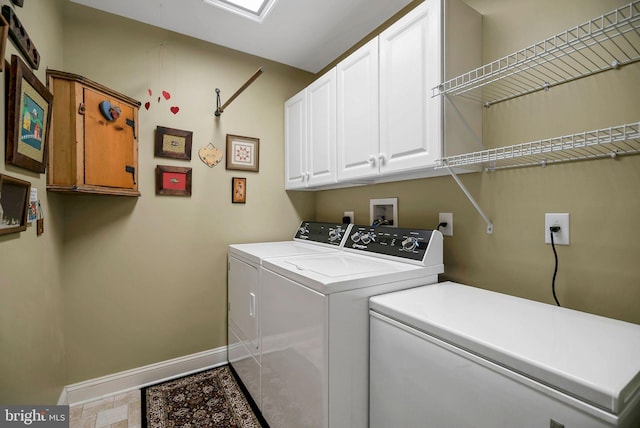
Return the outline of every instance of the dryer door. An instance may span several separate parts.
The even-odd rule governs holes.
[[[229,328],[233,329],[249,350],[257,357],[259,350],[258,328],[259,298],[259,271],[258,267],[251,265],[233,257],[229,257],[228,286],[228,316]]]

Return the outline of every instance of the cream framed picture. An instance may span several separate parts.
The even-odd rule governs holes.
[[[227,134],[226,139],[226,170],[237,170],[259,172],[259,146],[260,142],[258,138],[245,137],[236,135]]]

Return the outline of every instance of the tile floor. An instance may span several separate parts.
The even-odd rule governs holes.
[[[70,428],[141,428],[141,394],[140,390],[134,390],[129,392],[118,394],[93,401],[77,405],[70,406]]]

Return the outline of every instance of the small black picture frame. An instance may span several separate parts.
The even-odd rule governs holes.
[[[6,175],[0,174],[0,235],[20,232],[26,230],[28,219],[28,209],[31,186],[30,182],[22,180]]]
[[[232,203],[242,203],[242,204],[246,203],[246,178],[240,177],[232,177]]]

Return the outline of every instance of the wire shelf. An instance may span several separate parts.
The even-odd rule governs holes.
[[[624,6],[521,50],[440,84],[432,90],[433,97],[446,94],[466,97],[480,101],[486,106],[542,90],[546,90],[557,85],[640,61],[640,0],[636,0]]]
[[[436,169],[474,165],[483,165],[487,171],[502,169],[536,165],[544,167],[548,164],[608,157],[614,158],[620,155],[640,154],[640,122],[633,123],[531,142],[441,158]]]

